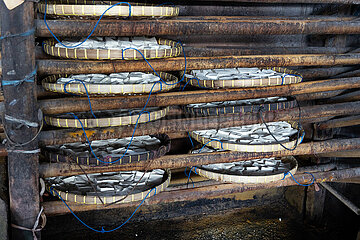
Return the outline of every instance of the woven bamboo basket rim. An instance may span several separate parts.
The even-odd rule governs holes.
[[[167,45],[172,47],[169,49],[151,49],[149,50],[145,49],[141,50],[127,49],[96,49],[74,48],[56,47],[55,45],[57,42],[53,39],[48,39],[43,42],[43,48],[46,53],[52,56],[63,58],[75,59],[98,60],[143,60],[144,58],[149,59],[157,59],[175,57],[179,56],[182,52],[182,47],[180,43],[171,40],[163,39],[157,39],[159,45]]]
[[[112,84],[93,84],[85,83],[86,89],[82,83],[71,83],[66,85],[66,90],[68,93],[79,94],[86,94],[86,90],[89,95],[106,95],[129,94],[139,94],[148,93],[152,90],[153,93],[158,92],[164,92],[173,89],[177,86],[178,78],[171,74],[163,72],[159,72],[160,77],[168,84],[161,83],[157,83],[154,87],[154,83],[146,84]],[[56,83],[56,80],[62,77],[68,77],[68,74],[58,74],[56,75],[52,75],[47,77],[42,81],[42,85],[45,90],[54,92],[59,93],[66,93],[64,88],[66,84],[60,84]]]
[[[264,78],[255,79],[255,78],[251,79],[237,80],[239,79],[227,80],[201,80],[192,78],[185,77],[186,81],[191,85],[196,87],[200,87],[213,89],[222,88],[240,88],[259,87],[274,86],[281,85],[285,85],[299,83],[303,80],[302,75],[295,71],[284,68],[278,67],[270,67],[268,68],[259,68],[262,69],[269,69],[273,70],[277,72],[288,74],[283,77],[279,76],[278,77]]]
[[[102,166],[115,165],[113,164],[120,165],[127,164],[135,162],[141,162],[151,160],[163,156],[170,151],[171,145],[171,141],[168,135],[164,134],[158,134],[156,135],[149,135],[157,138],[161,141],[161,145],[156,149],[151,149],[146,153],[130,155],[126,155],[118,161],[114,163],[102,163],[92,155],[89,157],[83,157],[70,154],[64,151],[57,152],[51,149],[45,147],[43,150],[43,153],[50,163],[56,163],[63,162],[71,164],[76,164],[88,166]],[[103,161],[110,162],[115,161],[119,159],[118,157],[108,157]]]
[[[157,5],[147,4],[133,3],[129,2],[130,6],[126,4],[120,4],[113,7],[107,11],[106,10],[111,6],[119,2],[114,1],[110,2],[106,2],[109,4],[103,4],[99,1],[94,2],[92,1],[76,1],[75,3],[71,3],[71,1],[63,1],[59,2],[49,1],[47,4],[46,14],[52,16],[60,16],[83,17],[99,17],[106,11],[106,13],[102,16],[107,17],[155,17],[159,18],[164,17],[174,17],[179,15],[179,8],[175,6],[163,5],[161,6]],[[42,2],[43,3],[38,3],[38,9],[40,13],[45,14],[45,8],[46,4]]]
[[[64,118],[53,116],[44,116],[45,122],[49,125],[64,128],[80,128],[85,127],[83,128],[108,127],[134,125],[137,123],[145,123],[158,120],[166,116],[167,112],[169,111],[169,107],[166,107],[159,110],[152,111],[148,113],[146,112],[142,114],[137,114],[125,116],[118,117],[98,118],[83,118],[79,119],[71,118]],[[80,121],[82,125],[81,127]]]
[[[243,105],[234,105],[219,107],[209,107],[197,108],[191,107],[187,105],[183,107],[185,112],[190,114],[194,116],[217,116],[225,114],[229,114],[242,113],[240,114],[258,112],[261,108],[264,111],[274,111],[295,108],[297,105],[296,100],[289,96],[287,101],[259,104]]]
[[[192,168],[192,170],[197,174],[203,177],[214,180],[222,182],[233,183],[258,184],[268,183],[278,181],[284,179],[284,174],[287,172],[277,174],[262,176],[247,176],[243,175],[225,174],[215,172],[207,170],[204,169],[200,167]],[[280,159],[283,161],[289,162],[293,165],[292,166],[291,170],[289,172],[294,176],[296,172],[298,167],[298,164],[296,160],[293,156],[287,156]],[[285,178],[290,177],[290,175],[286,175]]]
[[[115,204],[121,204],[139,201],[143,200],[145,196],[149,193],[148,198],[149,198],[159,193],[169,186],[171,178],[171,173],[170,169],[165,169],[166,172],[164,176],[166,179],[163,178],[163,182],[159,185],[155,187],[148,190],[143,191],[139,193],[131,194],[121,201]],[[80,204],[93,204],[102,205],[102,202],[100,201],[98,196],[89,196],[70,193],[61,191],[53,188],[61,197],[65,201],[74,202]],[[116,202],[124,197],[123,194],[119,196],[109,196],[111,197],[100,196],[104,204],[108,204]],[[51,187],[46,180],[46,189],[52,196],[58,197],[58,195],[51,190]]]
[[[191,137],[192,137],[197,141],[208,146],[212,147],[216,149],[220,149],[233,151],[244,152],[274,152],[284,150],[284,148],[279,144],[278,143],[274,144],[262,144],[256,145],[244,144],[240,144],[224,142],[220,143],[219,141],[211,141],[212,139],[207,138],[203,137],[198,134],[194,133],[194,131],[193,131],[189,133]],[[293,148],[297,141],[297,144],[301,144],[305,135],[305,131],[302,129],[300,129],[300,135],[299,139],[295,139],[288,142],[282,143],[282,145],[288,148]],[[292,125],[291,126],[295,128],[299,131],[297,122],[288,122]]]

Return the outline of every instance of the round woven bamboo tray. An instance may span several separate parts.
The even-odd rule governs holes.
[[[287,109],[294,108],[297,106],[296,100],[292,97],[288,97],[288,101],[269,103],[246,105],[232,105],[220,107],[213,107],[195,108],[188,105],[184,106],[184,111],[196,117],[201,116],[217,116],[225,114],[233,114],[237,113],[243,114],[248,113],[259,112],[260,109],[263,109],[263,111],[274,111]]]
[[[210,171],[201,168],[201,167],[192,168],[192,170],[197,174],[204,177],[218,181],[232,183],[237,183],[256,184],[260,184],[273,182],[281,180],[284,178],[284,173],[263,176],[249,176],[229,174],[223,174]],[[291,156],[287,157],[284,157],[280,159],[284,162],[288,162],[290,163],[292,168],[289,172],[293,175],[297,172],[298,164],[295,158]],[[290,177],[290,175],[286,175],[285,178]]]
[[[147,59],[155,59],[175,57],[179,56],[182,52],[182,48],[181,44],[171,40],[161,39],[157,39],[158,44],[171,46],[171,49],[154,49],[146,50],[148,49],[139,50],[129,49],[125,50],[119,49],[87,49],[79,47],[80,48],[75,48],[55,47],[56,41],[52,39],[48,39],[43,42],[43,48],[46,53],[53,56],[57,57],[74,59],[109,60],[144,60],[143,55]]]
[[[222,144],[218,141],[210,141],[213,139],[206,138],[199,135],[193,132],[189,132],[190,136],[200,143],[205,144],[216,149],[220,149],[233,151],[244,152],[274,152],[284,150],[284,148],[279,144],[254,145],[246,144],[240,144],[224,142]],[[282,143],[282,145],[288,148],[292,148],[294,147],[296,142],[298,143],[296,144],[301,144],[305,135],[304,129],[300,129],[300,136],[298,140],[296,139],[290,141],[285,143]],[[298,128],[298,123],[296,122],[289,122],[293,128],[299,129]]]
[[[170,74],[163,72],[159,72],[160,77],[168,84],[161,83],[157,83],[154,87],[154,83],[146,84],[94,84],[84,83],[86,87],[81,83],[77,83],[73,82],[66,85],[66,90],[68,93],[79,94],[86,94],[86,89],[89,95],[104,95],[127,94],[138,94],[149,93],[152,88],[152,93],[159,92],[169,91],[177,86],[178,78]],[[59,84],[55,82],[58,78],[70,76],[65,74],[59,74],[57,75],[52,75],[45,78],[42,82],[42,86],[48,91],[60,93],[66,93],[64,88],[66,84]]]
[[[282,77],[281,76],[269,78],[250,79],[238,80],[200,80],[193,78],[193,79],[185,77],[187,83],[189,81],[190,85],[197,87],[216,89],[219,88],[240,88],[257,87],[261,87],[281,85],[285,85],[299,83],[303,80],[301,74],[289,69],[277,67],[271,68],[260,68],[263,69],[270,69],[277,72],[289,74]]]
[[[65,1],[63,0],[55,2],[53,1],[48,1],[46,12],[46,14],[53,17],[56,16],[65,17],[63,16],[80,17],[85,17],[94,18],[99,17],[106,11],[103,17],[137,17],[146,18],[153,17],[157,18],[168,17],[174,17],[179,15],[179,8],[174,6],[164,5],[155,5],[135,3],[129,3],[131,7],[127,4],[120,4],[113,7],[107,11],[106,10],[113,5],[119,3],[119,1],[106,1],[105,4],[100,1],[83,0],[81,1]],[[40,13],[45,13],[45,3],[38,3],[38,8]]]
[[[167,112],[169,111],[169,107],[165,107],[167,108],[162,108],[158,110],[146,112],[139,117],[139,114],[117,117],[112,117],[102,118],[100,117],[95,119],[93,118],[82,118],[76,119],[71,115],[66,115],[70,118],[68,118],[57,116],[44,116],[44,119],[47,124],[53,126],[67,128],[82,128],[83,125],[84,128],[107,127],[133,125],[137,123],[145,123],[150,121],[154,121],[162,118],[166,116]],[[97,112],[99,113],[95,112],[95,116],[100,115],[101,117],[101,111]],[[80,123],[78,122],[81,121],[82,127]]]
[[[60,191],[55,188],[53,189],[60,195],[62,199],[66,201],[73,202],[81,204],[108,204],[116,202],[119,204],[134,202],[143,200],[145,196],[149,193],[148,198],[149,198],[159,193],[165,189],[169,185],[171,178],[171,173],[170,169],[166,169],[162,183],[154,188],[144,191],[139,193],[131,194],[121,201],[117,202],[119,200],[123,198],[124,196],[119,195],[107,197],[103,196],[100,196],[103,202],[100,201],[98,196],[93,196],[79,195],[71,193]],[[46,182],[46,190],[52,195],[57,197],[58,195],[54,192],[51,189],[48,182]]]
[[[72,164],[76,163],[81,165],[94,166],[105,166],[117,164],[118,165],[126,164],[135,162],[139,162],[151,160],[163,156],[170,151],[171,143],[170,138],[165,134],[160,134],[158,135],[151,135],[157,138],[161,141],[161,146],[156,149],[149,149],[147,153],[145,153],[134,155],[126,155],[118,161],[114,163],[103,163],[99,161],[90,153],[90,157],[80,157],[73,154],[69,154],[69,153],[58,148],[57,149],[46,147],[42,151],[46,159],[47,159],[52,163],[64,162]],[[117,161],[118,157],[114,158],[111,157],[104,159],[101,159],[108,162]]]

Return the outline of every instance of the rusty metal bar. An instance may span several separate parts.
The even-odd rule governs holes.
[[[353,138],[351,139],[340,139],[314,142],[302,143],[293,151],[286,151],[286,150],[270,153],[260,153],[230,152],[224,152],[193,154],[172,155],[168,155],[152,160],[151,164],[148,167],[147,162],[139,162],[122,165],[111,165],[104,167],[92,167],[84,166],[83,168],[87,173],[106,172],[117,171],[138,170],[142,170],[146,167],[151,169],[164,168],[177,168],[225,162],[230,162],[254,159],[260,158],[275,157],[294,155],[306,155],[340,151],[345,150],[360,149],[360,138]],[[45,177],[58,176],[65,176],[82,174],[81,169],[76,164],[60,163],[40,163],[40,174]]]
[[[276,96],[290,96],[311,93],[315,93],[345,89],[360,88],[360,78],[346,78],[342,79],[336,79],[316,81],[304,82],[297,84],[282,86],[263,87],[243,89],[229,89],[205,90],[161,93],[152,95],[148,102],[148,106],[160,106],[183,105],[194,103],[198,103],[218,101],[236,100],[256,98]],[[53,99],[39,101],[39,104],[44,113],[51,114],[70,112],[90,111],[88,98],[76,98],[76,104],[74,104],[74,97],[69,98]],[[93,110],[101,110],[123,108],[137,108],[145,106],[148,96],[146,95],[140,95],[138,96],[123,96],[96,98],[91,99]]]
[[[347,198],[346,197],[331,186],[328,184],[324,182],[319,184],[323,187],[333,195],[340,201],[350,209],[357,215],[360,215],[360,208],[358,207],[354,204]]]
[[[186,189],[182,188],[178,189],[170,186],[162,192],[153,197],[150,198],[144,202],[144,205],[153,205],[162,203],[166,203],[182,201],[193,201],[198,199],[211,198],[219,196],[224,196],[230,194],[263,189],[296,185],[296,183],[290,178],[284,179],[286,180],[271,183],[261,184],[228,184],[211,181],[205,182],[195,183],[195,188],[190,188]],[[313,173],[317,183],[328,181],[332,181],[359,176],[360,174],[360,168],[351,168],[349,169],[339,170],[324,172],[319,172]],[[135,202],[127,204],[113,204],[108,207],[104,207],[100,205],[88,205],[72,203],[68,202],[69,205],[74,212],[78,212],[94,210],[101,210],[114,208],[133,207],[137,206],[139,204]],[[52,201],[50,202],[44,202],[43,204],[46,214],[50,216],[56,215],[67,214],[68,210],[61,201]],[[300,182],[304,182],[308,183],[312,181],[310,174],[295,174],[294,177]]]
[[[343,158],[359,158],[360,154],[360,150],[358,149],[355,150],[341,151],[326,153],[319,154],[318,157],[326,157]]]
[[[360,23],[356,17],[330,17],[326,16],[288,17],[267,17],[261,16],[257,17],[237,16],[219,16],[183,17],[181,16],[173,19],[139,20],[101,20],[97,28],[94,32],[92,36],[155,36],[178,35],[245,35],[263,34],[270,35],[309,34],[360,34]],[[90,30],[94,27],[96,20],[48,20],[47,22],[52,31],[59,37],[77,36],[82,37],[88,35]],[[43,20],[40,19],[36,21],[36,36],[41,37],[52,37]]]
[[[243,67],[273,67],[296,66],[324,66],[347,65],[353,65],[360,64],[360,53],[347,53],[345,54],[302,54],[280,55],[258,55],[236,56],[202,57],[187,57],[187,70],[196,69],[209,69],[220,68]],[[151,71],[151,69],[145,61],[84,61],[57,59],[41,59],[37,61],[39,74],[61,74],[66,73],[71,74],[94,73],[104,73],[109,74],[115,72],[144,71]],[[178,58],[158,59],[150,60],[151,65],[158,71],[180,71],[185,69],[184,57],[176,57]]]
[[[334,119],[324,122],[316,123],[317,127],[317,129],[323,130],[324,129],[335,128],[351,126],[358,125],[360,124],[360,115],[356,115],[352,116]]]
[[[325,103],[330,103],[347,102],[356,101],[360,100],[360,90],[356,90],[358,91],[355,91],[341,95],[334,97],[328,100],[325,100]]]
[[[37,132],[37,128],[21,125],[16,120],[20,120],[24,122],[39,122],[36,105],[35,82],[30,79],[34,79],[35,61],[35,39],[32,30],[34,27],[34,2],[26,2],[12,10],[8,10],[3,1],[0,2],[1,34],[5,38],[0,41],[1,45],[1,54],[3,58],[2,65],[2,85],[4,97],[5,112],[5,119],[4,123],[8,136],[9,134],[7,147],[8,155],[8,172],[10,207],[11,223],[21,227],[32,229],[35,223],[40,210],[39,193],[39,165],[37,153],[26,153],[38,149],[38,145],[37,140],[31,141]],[[12,225],[11,230],[11,235],[12,239],[33,239],[33,232],[21,229]],[[41,234],[37,231],[38,239]],[[10,139],[15,143],[9,143]]]
[[[191,118],[184,118],[164,120],[160,120],[143,124],[139,124],[135,132],[135,136],[152,134],[190,131],[215,128],[222,128],[250,124],[261,123],[258,112],[246,114],[231,114],[218,116]],[[360,114],[360,102],[354,102],[350,103],[343,103],[327,105],[307,106],[301,108],[301,119],[316,118],[320,118],[328,116],[336,116],[352,114]],[[60,130],[55,130],[43,131],[40,135],[40,143],[43,145],[54,145],[72,142],[82,142],[87,141],[81,129],[62,129]],[[130,125],[128,126],[103,128],[89,129],[85,131],[90,141],[95,140],[127,137],[133,135],[134,126]],[[297,108],[278,111],[272,111],[264,113],[263,116],[266,122],[279,121],[297,121],[299,117],[299,110]]]

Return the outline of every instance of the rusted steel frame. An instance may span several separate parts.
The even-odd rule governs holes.
[[[270,153],[255,153],[233,152],[191,154],[173,155],[166,155],[157,159],[152,160],[151,165],[147,168],[151,169],[162,168],[177,168],[225,162],[243,161],[252,159],[272,157],[277,157],[295,155],[305,155],[316,154],[339,151],[356,149],[360,149],[360,138],[353,138],[351,139],[341,139],[304,143],[300,144],[294,151],[281,151]],[[81,169],[76,164],[58,163],[40,163],[40,174],[45,177],[58,176],[65,176],[82,174]],[[137,170],[143,170],[146,163],[138,162],[124,165],[110,165],[105,168],[103,167],[92,167],[84,166],[83,169],[89,173],[118,171]]]
[[[0,10],[1,36],[28,33],[24,36],[10,37],[0,40],[1,46],[1,54],[3,58],[2,65],[2,79],[10,83],[2,86],[4,95],[5,114],[12,117],[30,122],[39,122],[36,101],[35,82],[26,81],[15,84],[31,75],[35,69],[35,40],[34,33],[30,33],[34,26],[34,2],[26,2],[11,11],[7,9],[2,0],[0,3]],[[39,195],[39,168],[38,153],[33,153],[27,154],[22,151],[30,151],[38,149],[38,142],[36,140],[24,145],[13,145],[8,143],[8,173],[11,223],[25,228],[32,229],[35,223],[40,210]],[[7,132],[12,141],[19,143],[24,143],[31,140],[37,131],[37,128],[22,126],[15,122],[6,120],[4,123]],[[19,229],[11,226],[12,239],[33,239],[33,232]],[[38,232],[38,240],[41,234]]]
[[[171,138],[169,139],[174,139],[187,138],[188,136],[187,131],[183,131],[181,132],[173,132],[166,134]],[[314,123],[328,120],[333,117],[325,117],[321,118],[316,118],[302,119],[302,124],[310,123]],[[0,157],[5,156],[7,156],[7,152],[5,146],[1,145],[0,146]]]
[[[299,95],[294,95],[298,101],[306,101],[313,100],[324,99],[333,97],[337,96],[347,90],[345,89],[342,90],[328,91],[312,93],[308,93]]]
[[[319,154],[318,157],[325,157],[348,158],[359,158],[360,154],[360,150],[358,149],[355,150],[341,151],[326,153]]]
[[[143,124],[139,124],[135,131],[135,136],[152,134],[188,131],[216,128],[222,128],[250,124],[261,123],[259,113],[256,112],[247,114],[230,114],[218,116],[191,118],[185,118],[164,120],[160,120]],[[328,105],[307,106],[301,108],[301,119],[315,118],[353,114],[360,114],[360,102],[353,102],[351,103],[343,103]],[[56,130],[43,131],[39,136],[41,145],[54,145],[72,142],[82,142],[87,141],[81,129],[62,129]],[[133,134],[134,126],[130,125],[129,126],[102,128],[98,128],[86,130],[86,134],[90,141],[94,140],[116,138],[128,137]],[[297,107],[291,109],[276,111],[266,111],[263,115],[265,122],[280,121],[297,121],[299,117],[299,111]]]
[[[358,207],[342,194],[338,191],[328,184],[324,182],[319,184],[326,189],[328,191],[340,201],[344,204],[350,209],[357,215],[360,215],[360,208]]]
[[[203,57],[187,57],[187,70],[196,69],[230,68],[233,67],[273,67],[296,66],[321,66],[350,65],[360,64],[360,53],[347,53],[345,54],[302,54],[280,55],[259,55],[237,56]],[[152,71],[147,63],[143,61],[125,61],[121,60],[117,61],[84,61],[56,59],[37,60],[38,70],[39,74],[59,74],[66,73],[71,74],[94,73],[103,73],[109,74],[115,72],[144,71]],[[176,57],[178,58],[158,59],[150,60],[151,65],[158,71],[181,71],[185,69],[184,57]]]
[[[245,35],[264,34],[268,35],[309,34],[360,34],[360,23],[356,17],[328,17],[320,16],[294,17],[266,17],[262,16],[258,17],[234,16],[222,16],[180,17],[182,16],[173,19],[139,20],[101,20],[97,28],[94,32],[92,36],[153,36],[176,35],[216,35],[220,34],[227,35]],[[85,36],[89,34],[89,30],[94,27],[96,20],[68,20],[46,20],[49,26],[57,37],[78,36]],[[39,19],[36,22],[36,36],[41,37],[52,37],[43,20]]]
[[[336,96],[330,99],[324,101],[324,103],[330,103],[347,102],[356,101],[360,100],[360,90],[356,90],[358,91],[355,91],[348,93],[342,95]]]
[[[353,115],[355,116],[351,116],[340,118],[334,119],[324,122],[316,123],[316,128],[320,130],[332,128],[346,127],[349,126],[359,125],[360,123],[360,115]]]
[[[184,44],[184,49],[187,57],[214,57],[219,56],[242,55],[252,55],[275,54],[337,54],[346,53],[350,52],[353,48],[346,47],[342,48],[328,47],[286,47],[288,48],[280,47],[275,47],[271,48],[267,47],[252,48],[246,47],[216,47],[208,46],[205,44],[201,47],[194,47],[188,44]],[[41,46],[35,47],[36,59],[47,59],[51,58],[56,59],[56,58],[46,54],[43,50]],[[325,69],[327,68],[319,68],[315,70],[314,69],[313,73],[324,71],[334,71],[334,68]],[[0,63],[1,61],[1,54],[0,56]],[[344,70],[344,67],[340,68]]]
[[[296,185],[292,178],[287,178],[286,180],[271,183],[261,184],[234,184],[218,183],[213,181],[209,181],[210,185],[205,184],[205,186],[200,183],[195,183],[195,188],[179,189],[175,189],[171,186],[155,196],[148,199],[144,202],[144,205],[151,205],[163,203],[168,203],[182,201],[193,201],[199,199],[210,198],[249,191],[263,189]],[[338,170],[326,172],[317,172],[313,174],[317,183],[328,181],[332,181],[349,178],[360,175],[360,168],[349,168],[351,169]],[[126,204],[111,205],[106,208],[100,205],[91,205],[77,204],[68,202],[69,205],[74,212],[78,212],[94,210],[101,210],[115,208],[134,207],[139,204],[135,202]],[[44,202],[43,204],[45,212],[48,216],[60,215],[69,213],[68,210],[61,201],[51,201],[49,202]],[[294,177],[300,182],[306,182],[308,183],[312,181],[310,174],[295,174]]]
[[[279,96],[291,96],[304,94],[355,88],[360,88],[360,78],[346,78],[342,79],[338,79],[314,81],[282,86],[263,87],[243,89],[228,89],[206,90],[175,92],[161,93],[152,95],[148,102],[148,106],[159,106],[184,105],[194,103],[200,103],[218,101],[238,100],[245,99]],[[69,98],[53,99],[39,101],[40,108],[47,114],[53,114],[70,112],[90,111],[88,99],[84,97],[83,98],[77,97],[74,105],[74,97]],[[91,98],[91,101],[93,110],[101,110],[123,108],[136,108],[143,107],[148,99],[148,95],[141,95],[137,96],[122,96],[98,98]]]
[[[219,56],[242,55],[252,55],[275,54],[338,54],[350,52],[351,48],[345,48],[323,47],[297,47],[283,48],[275,47],[271,48],[267,47],[252,48],[218,47],[190,47],[184,47],[185,53],[186,51],[186,56],[191,57],[214,57]]]
[[[294,70],[300,73],[306,80],[312,79],[337,78],[344,78],[346,77],[341,77],[341,74],[350,71],[354,69],[354,67],[353,66],[349,67],[340,66],[338,67],[329,67],[323,68],[325,67],[316,68],[296,69]],[[355,76],[350,76],[353,77]]]

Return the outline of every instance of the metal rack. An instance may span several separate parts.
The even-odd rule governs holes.
[[[356,92],[342,94],[344,90],[360,88],[360,75],[356,68],[360,61],[360,53],[355,49],[347,47],[345,40],[334,46],[318,47],[298,46],[291,48],[281,48],[226,45],[226,40],[245,34],[273,37],[278,40],[277,35],[287,36],[311,34],[316,35],[340,35],[360,34],[360,21],[355,16],[268,17],[260,16],[213,16],[201,17],[202,10],[198,5],[180,6],[180,11],[187,11],[201,16],[183,16],[173,19],[149,20],[102,20],[93,36],[174,36],[193,43],[184,48],[187,54],[187,69],[198,69],[236,67],[300,67],[306,77],[313,80],[289,86],[279,86],[249,89],[245,92],[241,89],[198,90],[192,91],[159,93],[151,97],[148,106],[172,106],[175,113],[179,111],[175,106],[195,103],[265,97],[284,95],[294,95],[301,101],[316,100],[317,104],[301,107],[303,121],[313,133],[326,129],[356,125],[360,123],[360,94]],[[78,98],[75,106],[71,97],[57,98],[53,94],[44,92],[34,81],[17,82],[36,69],[39,76],[63,73],[107,73],[127,71],[150,71],[149,65],[142,61],[85,61],[55,59],[43,54],[35,44],[35,37],[51,37],[42,19],[35,19],[33,2],[27,1],[18,7],[10,11],[0,2],[1,24],[1,65],[2,80],[14,82],[3,86],[4,102],[2,110],[7,115],[32,122],[39,122],[38,107],[46,114],[62,113],[72,111],[89,111],[87,98]],[[85,140],[82,130],[57,129],[42,131],[37,139],[24,146],[2,146],[0,153],[8,158],[9,199],[10,204],[11,222],[17,225],[32,229],[42,204],[45,209],[45,213],[51,215],[61,214],[67,211],[59,201],[40,203],[38,177],[81,174],[79,166],[62,163],[39,163],[38,154],[25,152],[37,150],[39,146],[60,144]],[[151,164],[150,169],[161,168],[178,168],[213,163],[227,162],[275,156],[323,154],[339,151],[360,149],[360,138],[314,141],[301,144],[294,152],[284,151],[263,154],[230,152],[222,153],[206,153],[195,155],[183,154],[160,157]],[[181,118],[143,124],[138,127],[136,135],[166,133],[173,139],[185,138],[188,131],[248,124],[261,123],[258,113],[219,117]],[[150,199],[147,204],[156,204],[162,202],[183,201],[244,191],[290,185],[295,184],[288,179],[280,184],[274,183],[258,186],[220,184],[212,181],[196,183],[197,189],[170,189]],[[93,26],[96,20],[48,20],[48,24],[57,36],[85,36]],[[107,97],[92,99],[93,110],[142,107],[148,97],[140,95]],[[360,168],[350,168],[321,172],[315,166],[313,170],[318,182],[334,180],[360,176]],[[89,138],[93,140],[126,137],[133,133],[133,126],[117,127],[93,130]],[[29,140],[36,134],[37,129],[23,127],[17,130],[15,122],[5,121],[3,123],[13,141],[22,142]],[[158,71],[183,71],[185,67],[184,56],[162,60],[151,60],[152,66]],[[141,170],[146,166],[142,162],[104,167],[83,167],[88,172],[105,172],[125,170]],[[298,120],[298,108],[275,112],[266,112],[264,116],[265,121]],[[260,0],[262,4],[277,3],[307,3],[360,4],[358,0]],[[13,239],[33,239],[33,232],[12,228]],[[226,35],[225,40],[216,47],[201,41],[201,35],[206,35],[206,39],[219,40],[219,36]],[[70,204],[75,211],[95,210],[95,207]],[[30,32],[27,36],[15,37],[8,36]],[[349,115],[354,116],[334,120],[330,118]],[[214,14],[218,13],[214,6],[208,6]],[[306,180],[307,176],[300,172],[298,176]],[[114,207],[126,207],[132,204],[111,206]],[[257,6],[246,6],[251,10]]]

